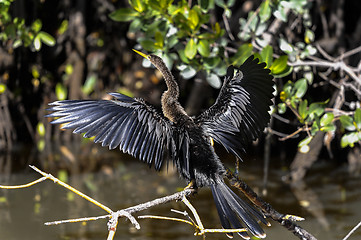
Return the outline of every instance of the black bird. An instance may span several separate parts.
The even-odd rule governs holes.
[[[160,57],[153,55],[147,55],[135,50],[139,54],[147,59],[162,73],[168,88],[161,97],[163,115],[142,99],[133,98],[117,93],[109,93],[115,100],[72,100],[58,101],[51,103],[52,107],[48,110],[54,112],[46,116],[58,118],[50,123],[57,124],[66,124],[61,128],[68,129],[74,129],[73,133],[85,133],[84,138],[95,137],[94,142],[101,142],[103,146],[108,146],[113,149],[119,146],[120,150],[154,166],[156,170],[160,170],[165,161],[173,161],[181,176],[196,187],[210,186],[212,191],[221,223],[224,229],[241,228],[245,227],[254,235],[261,238],[266,236],[258,221],[264,224],[269,225],[262,213],[242,200],[227,186],[223,180],[226,170],[213,148],[212,143],[213,139],[239,158],[247,143],[259,137],[268,123],[270,118],[269,111],[273,96],[273,82],[269,70],[265,68],[265,63],[259,64],[257,59],[249,57],[234,75],[234,67],[229,67],[217,100],[210,108],[197,117],[189,117],[178,101],[179,93],[178,85],[173,76]],[[245,239],[250,238],[246,231],[238,233]]]

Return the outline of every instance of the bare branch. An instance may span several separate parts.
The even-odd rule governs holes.
[[[342,61],[332,62],[320,60],[321,61],[304,61],[288,62],[288,65],[291,66],[295,67],[296,66],[309,66],[322,67],[331,68],[336,71],[336,70],[340,70],[344,71],[353,79],[359,84],[361,84],[361,78],[357,76],[353,70],[347,65]]]
[[[181,214],[189,217],[190,221],[182,219],[157,216],[141,216],[138,218],[149,218],[169,220],[178,221],[189,224],[195,227],[196,235],[201,235],[205,236],[205,233],[231,233],[248,231],[245,229],[208,229],[204,228],[203,224],[196,210],[188,200],[187,197],[197,190],[190,188],[186,188],[182,191],[144,203],[114,212],[111,209],[65,183],[55,177],[40,170],[34,166],[29,166],[34,170],[44,176],[37,180],[27,184],[15,186],[0,186],[2,188],[13,189],[29,187],[45,180],[49,179],[73,192],[106,211],[111,214],[93,217],[86,217],[74,219],[61,220],[52,222],[45,223],[45,225],[56,225],[65,223],[69,223],[91,221],[108,218],[108,235],[107,240],[113,240],[114,238],[119,218],[124,217],[128,218],[132,224],[136,229],[140,229],[140,225],[132,215],[132,214],[155,206],[173,201],[182,201],[191,211],[195,219],[195,221],[190,218],[186,212]],[[295,224],[294,221],[299,221],[304,219],[298,216],[281,214],[276,211],[267,203],[257,196],[255,192],[230,172],[228,172],[227,176],[235,187],[239,189],[257,206],[270,217],[281,224],[294,233],[298,237],[309,240],[317,240],[313,236],[303,229]]]
[[[303,240],[318,240],[314,236],[307,232],[306,230],[294,223],[295,219],[297,221],[304,219],[293,215],[282,214],[278,212],[268,203],[267,203],[256,194],[246,183],[241,180],[231,172],[227,170],[227,176],[233,186],[237,188],[252,202],[261,209],[266,215],[270,217],[275,221],[279,222],[281,225],[285,227],[290,231],[296,236]]]
[[[342,239],[345,240],[347,240],[350,236],[350,235],[356,231],[361,225],[361,220],[349,233],[345,236],[346,237]]]
[[[19,185],[12,186],[0,185],[0,188],[3,189],[16,189],[27,188],[43,181],[49,178],[46,177],[43,177],[27,184]]]
[[[92,198],[83,193],[67,184],[61,181],[57,178],[53,176],[42,171],[36,167],[31,165],[29,167],[36,171],[45,177],[64,187],[78,195],[91,202],[97,206],[101,208],[109,213],[112,213],[113,211],[111,209]]]

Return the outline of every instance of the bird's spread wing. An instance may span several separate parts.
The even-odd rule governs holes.
[[[50,122],[54,124],[66,124],[61,128],[68,129],[74,129],[73,133],[84,133],[85,138],[95,137],[93,142],[101,142],[103,146],[109,146],[109,149],[113,149],[119,146],[120,150],[133,156],[150,165],[154,164],[157,171],[161,168],[163,161],[166,156],[175,160],[182,159],[181,164],[188,165],[189,155],[180,156],[180,153],[187,152],[187,141],[181,142],[174,138],[174,127],[171,122],[160,114],[151,106],[147,104],[141,99],[136,99],[117,93],[109,93],[117,100],[73,100],[57,101],[50,104],[52,107],[47,110],[54,112],[45,117],[53,117],[58,118]],[[181,135],[187,133],[181,132],[176,132]]]
[[[254,59],[251,55],[240,67],[238,72],[233,77],[233,67],[229,68],[219,95],[214,104],[207,110],[195,118],[195,122],[203,125],[205,129],[214,140],[219,143],[236,156],[240,158],[240,153],[244,151],[244,147],[251,141],[255,140],[263,131],[270,119],[269,111],[272,104],[273,92],[273,82],[270,74],[270,70],[266,69],[264,63],[258,65],[258,59]]]

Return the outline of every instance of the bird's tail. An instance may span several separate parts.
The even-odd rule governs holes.
[[[263,214],[259,211],[245,202],[239,197],[225,184],[223,180],[221,180],[211,186],[212,191],[217,210],[219,215],[222,226],[225,229],[235,229],[242,228],[246,227],[253,235],[259,238],[265,238],[266,234],[261,227],[258,222],[259,221],[266,225],[269,225]],[[249,235],[245,232],[239,232],[238,234],[245,239],[250,239]],[[226,235],[229,237],[233,237],[233,234],[229,233]]]

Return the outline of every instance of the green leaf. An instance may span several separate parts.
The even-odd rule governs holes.
[[[248,15],[248,17],[247,21],[249,24],[248,26],[251,31],[251,32],[255,32],[259,21],[258,21],[259,19],[257,15],[254,11],[250,11]]]
[[[340,121],[343,127],[349,131],[355,131],[356,129],[355,124],[354,126],[352,117],[345,115],[341,115],[340,117]]]
[[[146,9],[146,6],[143,0],[130,0],[129,2],[131,5],[136,11],[141,13],[142,12]]]
[[[65,100],[67,97],[67,90],[61,83],[57,83],[56,85],[55,92],[58,100]]]
[[[55,37],[53,37],[49,34],[45,32],[41,31],[40,31],[38,35],[42,42],[47,45],[50,46],[54,46],[56,42],[54,38]]]
[[[219,89],[221,87],[222,83],[219,77],[215,74],[211,73],[212,74],[208,74],[206,78],[207,82],[214,88]]]
[[[214,57],[210,58],[205,58],[204,61],[204,65],[203,65],[206,70],[211,70],[215,68],[221,61],[220,57]]]
[[[213,30],[215,33],[217,37],[219,37],[223,34],[222,31],[222,30],[219,23],[217,22],[216,22],[213,28]]]
[[[198,26],[199,21],[199,17],[197,11],[196,11],[193,9],[192,8],[189,12],[188,19],[187,18],[189,27],[193,30]]]
[[[315,117],[315,120],[312,125],[311,128],[311,135],[313,136],[320,130],[319,125],[319,119],[316,115]]]
[[[286,53],[288,54],[292,54],[290,53],[294,52],[294,49],[292,45],[282,38],[281,37],[279,45],[281,50]]]
[[[321,127],[320,130],[325,132],[334,131],[336,130],[336,128],[334,124],[328,124],[328,125]]]
[[[220,61],[215,68],[212,69],[212,71],[216,74],[221,77],[226,75],[227,71],[227,64],[225,63],[226,62]]]
[[[58,33],[61,35],[65,33],[65,32],[68,28],[68,20],[63,20],[58,29]]]
[[[279,3],[278,8],[276,11],[274,11],[273,15],[277,18],[284,22],[287,22],[287,14],[284,7],[280,5]]]
[[[275,59],[269,68],[270,68],[272,76],[273,75],[279,77],[279,75],[289,72],[290,68],[287,64],[288,58],[288,56],[287,55],[283,55],[276,59]]]
[[[68,75],[72,74],[74,70],[73,65],[69,63],[65,66],[65,73]]]
[[[267,46],[263,48],[260,54],[261,58],[262,61],[266,63],[268,68],[272,65],[273,61],[273,48],[271,46],[267,45]]]
[[[68,182],[69,176],[68,177],[68,172],[65,170],[60,170],[59,169],[57,178],[63,182]]]
[[[321,117],[320,122],[321,127],[328,125],[332,122],[334,118],[334,114],[330,112],[326,113]]]
[[[39,152],[42,152],[44,150],[46,143],[45,144],[45,140],[46,139],[42,138],[38,140],[37,144],[37,148]]]
[[[199,0],[198,3],[200,6],[203,12],[206,12],[211,8],[210,0]],[[212,0],[211,1],[213,2]]]
[[[200,54],[204,57],[208,57],[210,54],[210,45],[208,41],[209,40],[200,40],[197,46],[197,49]]]
[[[178,37],[175,35],[172,36],[167,38],[166,37],[167,45],[168,49],[173,48],[179,41]]]
[[[8,201],[6,197],[5,196],[1,196],[3,197],[0,197],[0,203],[7,203]]]
[[[354,132],[350,133],[344,134],[342,138],[341,139],[341,147],[344,148],[348,146],[353,147],[354,147],[354,143],[358,141],[359,137],[357,132]]]
[[[312,136],[309,136],[307,137],[301,141],[299,142],[298,147],[300,147],[308,145],[313,138]]]
[[[305,43],[309,44],[314,41],[315,35],[313,31],[309,29],[306,29],[305,36],[304,41],[305,39]]]
[[[82,88],[82,92],[86,95],[89,95],[93,90],[94,92],[95,84],[96,86],[97,76],[95,74],[91,74],[86,80]]]
[[[36,130],[37,128],[37,134],[38,132],[39,136],[43,137],[45,134],[45,127],[43,123],[41,122],[40,121],[37,125],[37,126]]]
[[[6,85],[2,83],[0,83],[0,94],[4,93],[6,90]]]
[[[284,103],[279,103],[278,106],[278,113],[280,114],[284,114],[286,111],[286,104]]]
[[[308,114],[312,121],[316,116],[321,116],[323,114],[324,110],[324,106],[319,103],[311,103],[308,110]]]
[[[344,148],[348,146],[349,144],[348,138],[348,134],[344,134],[341,139],[341,140],[340,144],[342,148]]]
[[[302,98],[305,94],[307,91],[308,86],[307,81],[306,79],[302,78],[302,79],[297,80],[294,86],[295,90],[296,90],[295,95],[295,97],[300,98]]]
[[[155,42],[154,44],[157,48],[162,49],[163,49],[164,43],[164,38],[161,32],[159,31],[158,30],[155,34]]]
[[[33,66],[31,70],[33,78],[36,79],[38,79],[40,76],[40,74],[36,66]]]
[[[133,20],[135,17],[139,16],[139,12],[132,10],[134,9],[126,8],[121,8],[109,14],[109,16],[112,20],[117,21],[125,22]]]
[[[301,101],[299,105],[298,112],[299,114],[302,119],[306,119],[307,115],[307,109],[308,101],[306,100],[302,100],[304,101]]]
[[[197,52],[197,48],[196,41],[192,38],[191,38],[186,45],[185,50],[185,56],[189,59],[193,59],[195,56]]]
[[[138,40],[143,49],[149,52],[153,52],[157,50],[157,46],[156,48],[154,40],[150,39],[140,39],[142,40]]]
[[[359,108],[357,109],[356,110],[354,116],[354,121],[358,129],[361,130],[361,109]]]
[[[40,31],[42,27],[42,23],[40,19],[38,19],[34,21],[31,26],[32,31],[34,31],[36,33]]]
[[[244,63],[244,62],[248,57],[252,55],[252,52],[253,48],[252,44],[242,44],[238,49],[236,54],[231,58],[232,65],[237,66],[239,66]]]
[[[15,49],[21,46],[23,43],[21,39],[16,39],[13,44],[13,48]]]
[[[7,36],[7,37],[12,38],[16,38],[16,28],[14,24],[8,24],[10,25],[6,26],[4,31]]]
[[[33,44],[36,51],[39,51],[40,50],[42,45],[41,40],[38,34],[34,39]]]
[[[161,6],[159,1],[157,1],[151,0],[153,1],[148,1],[149,6],[154,10],[160,12],[162,11],[162,6]]]
[[[259,13],[260,19],[262,23],[266,21],[270,18],[271,14],[271,8],[269,2],[269,0],[267,0],[263,2],[262,3],[260,6],[260,11]]]
[[[185,52],[185,50],[183,49],[179,49],[178,52],[178,54],[180,58],[183,63],[189,64],[190,60],[186,57]]]
[[[197,72],[196,71],[195,69],[190,66],[184,65],[179,66],[178,68],[180,71],[180,75],[185,79],[189,79],[195,76]]]

